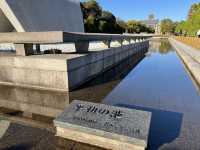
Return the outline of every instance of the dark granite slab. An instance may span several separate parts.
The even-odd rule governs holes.
[[[66,108],[62,114],[55,119],[54,123],[56,127],[64,128],[73,130],[91,135],[93,135],[104,138],[136,145],[143,147],[147,147],[147,144],[149,132],[151,116],[150,112],[141,111],[137,110],[118,107],[103,104],[99,104],[79,101],[76,100],[71,103],[69,107]]]

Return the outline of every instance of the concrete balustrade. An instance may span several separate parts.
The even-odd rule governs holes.
[[[40,44],[49,44],[70,43],[75,43],[76,52],[79,53],[83,53],[88,52],[89,44],[89,42],[100,41],[104,41],[108,47],[109,49],[111,46],[111,42],[114,41],[120,41],[121,46],[125,43],[126,44],[130,44],[132,40],[133,41],[137,42],[141,42],[148,38],[152,37],[147,35],[146,36],[142,35],[143,36],[135,35],[131,35],[111,34],[103,34],[83,33],[77,33],[65,32],[57,31],[54,31],[50,32],[30,32],[16,33],[18,32],[12,33],[0,33],[0,43],[13,43],[15,44],[16,54],[22,56],[33,55],[33,46],[30,45],[36,44],[37,45],[37,49],[39,52],[38,48]]]
[[[122,47],[115,47],[99,51],[94,51],[90,53],[78,54],[48,55],[35,55],[26,57],[18,56],[1,56],[0,61],[0,82],[4,83],[8,83],[21,86],[25,86],[41,88],[59,90],[68,91],[80,85],[93,77],[98,74],[106,70],[119,63],[123,60],[133,55],[133,54],[141,52],[144,53],[148,50],[148,41],[149,40],[138,43],[134,43],[129,45],[125,45]]]

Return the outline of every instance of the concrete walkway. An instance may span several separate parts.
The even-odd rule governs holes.
[[[176,50],[182,60],[188,69],[199,85],[200,85],[200,51],[192,47],[185,44],[174,39],[170,38],[169,40],[172,45]]]

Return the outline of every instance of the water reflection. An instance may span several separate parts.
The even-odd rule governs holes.
[[[168,40],[164,39],[155,39],[151,41],[150,40],[150,45],[149,52],[153,53],[166,54],[171,52],[174,51],[171,45]]]
[[[109,70],[99,75],[93,79],[89,81],[85,84],[69,93],[69,97],[70,101],[77,99],[78,100],[82,100],[87,101],[100,103],[120,82],[142,59],[146,56],[143,54],[136,54],[121,62],[116,66]]]
[[[45,112],[55,111],[56,112],[63,110],[68,102],[68,93],[53,91],[40,90],[36,89],[20,87],[4,85],[0,85],[0,113],[1,113],[14,116],[19,116],[21,117],[23,115],[22,110],[24,111],[33,112],[34,115],[33,115],[32,119],[45,122],[48,123],[52,123],[52,117],[44,117]],[[49,114],[45,115],[49,116]]]
[[[167,45],[167,42],[153,41],[152,46],[150,49],[150,55],[143,60],[135,69],[131,71],[121,83],[104,99],[103,103],[114,105],[148,111],[152,112],[152,116],[149,141],[150,149],[192,149],[194,150],[200,148],[200,98],[199,94],[192,81],[183,64],[172,47]]]

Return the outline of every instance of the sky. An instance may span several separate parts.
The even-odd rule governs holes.
[[[139,20],[143,20],[148,18],[149,14],[154,14],[156,18],[161,19],[159,20],[166,18],[170,18],[175,21],[178,21],[186,19],[188,12],[190,7],[193,3],[200,2],[200,0],[97,0],[104,10],[107,10],[113,13],[115,16],[127,21],[128,20],[132,19]]]

